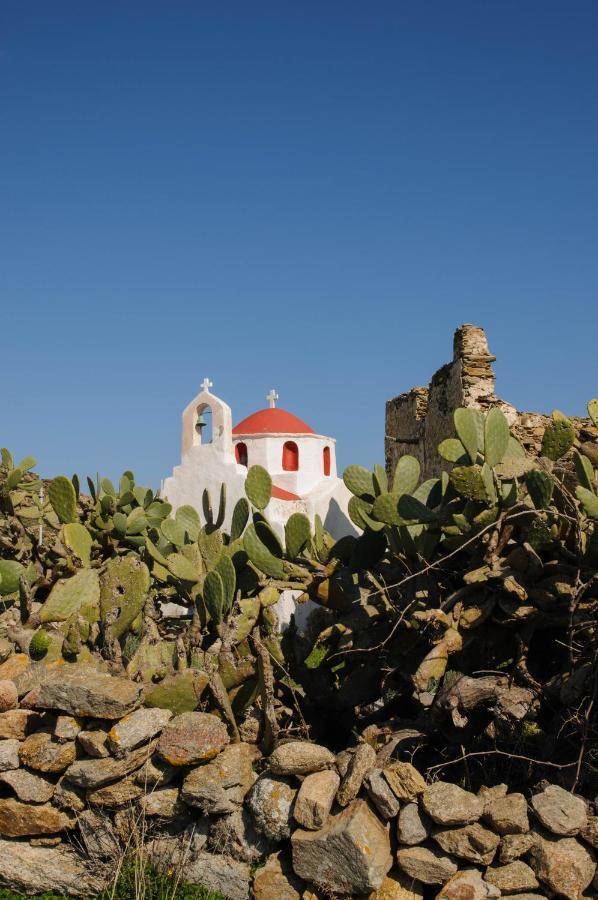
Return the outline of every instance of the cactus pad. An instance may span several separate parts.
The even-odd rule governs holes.
[[[62,579],[56,582],[40,610],[40,621],[44,623],[58,621],[65,621],[85,607],[89,611],[96,610],[95,619],[98,615],[97,611],[100,597],[100,588],[97,570],[87,568],[79,571],[70,578]]]
[[[48,492],[50,503],[60,522],[65,523],[72,523],[78,521],[77,508],[77,500],[75,491],[72,482],[65,476],[58,476],[51,481]]]
[[[150,584],[150,575],[147,566],[134,556],[112,558],[108,561],[100,579],[100,609],[103,622],[107,622],[106,631],[112,638],[119,638],[125,633],[144,607]]]
[[[285,527],[285,543],[288,557],[292,559],[296,558],[306,547],[311,537],[311,529],[309,519],[303,513],[293,513],[286,522]]]
[[[484,454],[486,462],[491,468],[501,462],[507,451],[510,437],[509,427],[503,412],[498,408],[492,408],[487,414],[484,423]]]
[[[565,418],[560,414],[556,416],[553,412],[553,420],[545,429],[542,442],[542,455],[554,461],[557,460],[567,453],[572,446],[575,440],[575,431],[570,421]]]
[[[350,465],[345,471],[343,475],[343,480],[346,486],[353,495],[360,498],[366,498],[373,501],[375,494],[374,480],[372,473],[362,466],[356,465]]]
[[[405,455],[399,459],[395,470],[392,494],[399,494],[412,493],[416,488],[420,479],[421,467],[419,461],[414,457],[410,455]]]
[[[259,465],[255,465],[248,469],[245,484],[245,492],[251,504],[259,510],[264,510],[270,501],[272,489],[272,481],[270,476],[266,469]]]

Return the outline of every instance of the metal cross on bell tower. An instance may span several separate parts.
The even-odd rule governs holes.
[[[276,408],[276,402],[279,398],[279,396],[275,389],[271,389],[270,393],[266,397],[269,403],[269,408]]]

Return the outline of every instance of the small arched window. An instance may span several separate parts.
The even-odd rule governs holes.
[[[288,441],[283,444],[282,467],[284,471],[297,471],[299,468],[299,452],[297,444],[292,441]]]
[[[326,446],[323,450],[323,468],[324,476],[330,476],[331,470],[331,454],[330,447]]]
[[[244,442],[240,442],[235,445],[235,454],[237,463],[246,467],[248,466],[248,459],[247,446]]]

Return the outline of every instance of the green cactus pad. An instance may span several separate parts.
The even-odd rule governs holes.
[[[592,464],[588,458],[576,451],[574,453],[574,460],[577,476],[581,486],[591,491],[593,489],[594,471]]]
[[[235,644],[239,644],[246,639],[253,629],[257,621],[261,607],[259,597],[241,599],[239,605],[240,611],[238,615],[235,615],[233,625],[233,640]]]
[[[384,467],[375,463],[374,468],[373,478],[375,491],[377,496],[388,491],[388,478]]]
[[[221,579],[223,587],[223,615],[226,616],[231,609],[234,601],[236,588],[236,571],[230,556],[223,554],[218,561],[214,569],[219,575]]]
[[[165,539],[175,546],[180,547],[184,546],[185,542],[185,529],[181,523],[175,519],[170,518],[163,520],[160,526],[160,530]]]
[[[219,573],[215,571],[210,571],[205,579],[203,589],[203,598],[204,604],[213,622],[217,625],[221,623],[223,619],[225,611],[224,588],[222,579]]]
[[[310,540],[311,534],[311,528],[309,520],[303,513],[292,513],[285,525],[285,541],[287,556],[291,559],[296,558],[305,548]]]
[[[107,633],[114,638],[119,638],[125,633],[144,607],[150,584],[150,575],[147,566],[134,555],[122,557],[117,557],[109,560],[100,578],[100,605],[101,617],[104,622],[114,614],[114,610],[119,610],[116,618],[107,628]]]
[[[280,593],[275,587],[266,587],[258,594],[261,607],[266,608],[275,604],[280,598]]]
[[[404,494],[400,496],[398,503],[398,514],[405,520],[420,522],[430,522],[436,519],[435,513],[416,497],[408,494]]]
[[[19,590],[19,578],[25,573],[25,569],[21,563],[15,560],[10,560],[0,559],[0,595],[4,596],[12,594]]]
[[[282,558],[284,554],[284,550],[281,542],[277,534],[267,520],[260,514],[255,514],[253,519],[256,532],[259,538],[269,551],[278,558]]]
[[[538,509],[544,509],[548,507],[552,498],[554,486],[554,480],[549,473],[541,470],[532,470],[526,474],[525,481],[528,491],[534,505]]]
[[[65,476],[58,476],[51,481],[48,491],[49,500],[52,507],[58,518],[61,523],[72,523],[78,521],[77,508],[77,500],[75,491],[71,481]]]
[[[100,589],[97,570],[87,568],[79,571],[70,578],[62,579],[56,582],[40,610],[40,621],[44,623],[65,621],[84,607],[97,610],[99,605]]]
[[[498,408],[492,408],[487,414],[484,423],[484,454],[486,463],[492,467],[500,463],[507,452],[510,435],[508,424],[503,412]]]
[[[576,491],[576,495],[579,501],[580,501],[587,516],[593,519],[598,519],[598,496],[594,492],[580,486],[577,486]]]
[[[416,488],[420,479],[421,467],[419,461],[414,457],[410,455],[405,455],[399,459],[394,474],[392,494],[403,494],[412,493]]]
[[[345,471],[343,475],[343,480],[346,486],[353,495],[360,498],[364,498],[373,501],[375,494],[374,482],[372,473],[362,466],[356,465],[350,465]]]
[[[246,528],[243,538],[243,546],[250,560],[261,572],[272,577],[280,579],[284,577],[284,568],[281,560],[272,554],[259,537],[254,524],[252,523]]]
[[[201,579],[201,575],[191,561],[181,553],[173,553],[168,557],[166,565],[170,573],[180,580],[192,583],[198,583]]]
[[[393,493],[383,493],[374,501],[372,513],[375,519],[388,525],[400,525],[404,524],[403,518],[399,515],[398,508],[398,504],[400,497],[399,493],[391,492]]]
[[[462,464],[468,462],[468,456],[464,446],[458,438],[447,438],[438,445],[438,453],[441,457],[449,462]]]
[[[454,411],[453,417],[456,432],[468,455],[472,463],[476,464],[478,453],[483,450],[483,423],[481,415],[478,411],[471,408],[459,408]]]
[[[235,505],[232,515],[230,534],[231,543],[239,539],[242,535],[248,522],[250,510],[249,504],[246,498],[240,498]]]
[[[29,645],[29,654],[32,659],[40,659],[45,656],[52,643],[52,639],[46,630],[40,627],[34,634]]]
[[[483,481],[481,471],[481,466],[465,466],[455,467],[450,474],[450,481],[457,493],[469,500],[480,501],[487,501],[486,488]]]
[[[272,481],[270,476],[266,469],[259,465],[255,465],[248,469],[245,485],[245,492],[247,497],[251,504],[259,510],[264,510],[270,501],[272,489]]]
[[[177,509],[175,516],[175,520],[185,531],[191,541],[196,541],[199,534],[201,525],[199,515],[195,509],[189,505],[183,505]]]
[[[545,429],[542,442],[542,455],[554,461],[556,461],[567,453],[573,445],[575,438],[575,431],[571,422],[559,414],[555,418],[555,413],[553,413],[553,420]]]
[[[588,413],[594,425],[598,428],[598,398],[593,398],[588,402],[587,407]]]
[[[213,569],[221,555],[224,544],[222,534],[219,530],[209,531],[203,529],[198,536],[197,542],[201,555],[208,570]]]

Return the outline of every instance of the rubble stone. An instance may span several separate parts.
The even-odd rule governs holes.
[[[399,848],[397,852],[397,864],[410,877],[429,885],[444,884],[457,872],[457,865],[453,860],[436,849],[419,846],[411,847]]]
[[[160,737],[156,748],[159,756],[173,766],[192,765],[214,758],[229,742],[229,738],[226,727],[222,721],[216,716],[208,713],[198,712],[186,712],[174,718],[167,724]]]
[[[494,885],[504,894],[510,894],[524,891],[533,890],[539,886],[535,875],[533,871],[527,864],[520,860],[516,860],[505,866],[493,867],[489,867],[486,871],[485,876],[485,880]]]
[[[142,787],[142,797],[141,804],[146,816],[165,818],[173,818],[182,813],[186,808],[179,798],[179,789],[175,787],[162,787],[145,793]],[[136,777],[133,783],[138,783]]]
[[[82,729],[81,721],[75,717],[67,715],[58,715],[54,731],[54,738],[61,742],[74,741],[79,733]]]
[[[552,891],[570,900],[579,900],[580,896],[593,879],[595,871],[595,858],[593,852],[572,837],[559,838],[547,835],[538,837],[529,853],[530,865],[539,880]]]
[[[325,823],[329,815],[337,791],[341,780],[335,770],[327,770],[319,772],[315,772],[307,776],[303,781],[296,798],[293,815],[296,822],[304,828],[311,830],[321,828]]]
[[[248,864],[239,861],[223,855],[209,853],[204,851],[185,864],[182,871],[184,879],[192,884],[200,885],[207,890],[220,893],[228,900],[250,900],[250,869]]]
[[[502,895],[500,890],[494,885],[487,882],[477,870],[463,870],[456,873],[444,886],[436,896],[436,900],[494,900]]]
[[[208,839],[208,847],[212,852],[224,854],[245,863],[255,863],[271,852],[273,848],[271,843],[264,835],[258,832],[254,825],[253,820],[247,809],[241,807],[228,815],[216,817],[210,828]]]
[[[68,781],[83,788],[93,789],[125,777],[139,768],[150,758],[155,744],[150,744],[139,748],[131,752],[123,759],[117,760],[109,757],[101,759],[78,760],[71,765],[65,774]]]
[[[47,802],[52,798],[55,788],[54,784],[50,781],[40,776],[23,769],[16,769],[0,774],[0,782],[8,785],[14,792],[19,800],[28,803],[43,803]]]
[[[91,858],[99,858],[114,859],[118,857],[120,849],[117,833],[109,818],[103,813],[90,809],[85,809],[77,818],[77,822],[85,849]]]
[[[381,887],[384,878],[392,864],[388,831],[381,823],[363,800],[356,800],[339,814],[329,818],[325,826],[318,831],[296,830],[291,839],[294,872],[301,878],[327,891],[351,895],[368,893]]]
[[[33,846],[29,843],[20,841],[0,840],[0,858],[2,862],[2,885],[20,893],[33,894],[52,892],[62,895],[81,897],[95,896],[103,891],[108,885],[111,875],[111,869],[96,863],[92,865],[71,847],[63,844],[53,847]]]
[[[535,813],[542,825],[554,834],[565,836],[574,836],[587,826],[587,812],[585,804],[581,798],[575,796],[557,785],[550,784],[541,792],[531,797],[531,804]]]
[[[138,800],[144,793],[143,788],[137,784],[131,775],[123,779],[92,790],[88,791],[86,799],[88,804],[93,807],[119,808]]]
[[[126,716],[113,726],[107,736],[108,747],[114,756],[121,757],[131,750],[135,749],[141,745],[146,743],[158,734],[172,718],[172,712],[166,709],[154,708],[142,708],[135,711]]]
[[[330,768],[335,763],[335,757],[328,749],[320,745],[302,741],[290,741],[278,746],[268,758],[268,764],[272,773],[282,775],[304,775]]]
[[[256,776],[253,770],[253,763],[260,754],[254,746],[246,743],[238,743],[226,747],[214,760],[190,771],[183,782],[181,798],[190,805],[199,807],[207,814],[224,814],[233,812],[244,800],[245,796],[256,780]]]
[[[380,888],[369,895],[368,900],[423,900],[422,886],[421,883],[407,876],[403,872],[396,870],[392,870],[384,879]]]
[[[0,713],[16,708],[18,704],[18,693],[15,685],[12,680],[0,680]]]
[[[587,826],[580,831],[579,836],[580,837],[594,848],[598,848],[598,815],[588,816]]]
[[[107,732],[100,730],[82,730],[78,735],[77,740],[84,753],[93,758],[105,758],[109,756],[109,751],[107,745]]]
[[[527,803],[525,797],[519,793],[512,793],[500,798],[494,799],[484,804],[484,818],[493,829],[502,835],[511,834],[526,834],[530,829],[527,810]]]
[[[267,774],[262,774],[257,780],[247,795],[247,804],[251,812],[257,829],[273,842],[279,842],[286,839],[290,836],[294,805],[297,789],[290,780],[281,776],[274,776]]]
[[[428,818],[416,802],[406,804],[400,811],[397,822],[397,838],[400,843],[412,846],[421,843],[427,839],[430,830]]]
[[[4,837],[20,837],[33,835],[54,834],[73,826],[74,820],[70,815],[49,804],[31,805],[12,798],[0,799],[0,835]]]
[[[254,875],[253,888],[254,900],[300,900],[303,895],[303,884],[294,873],[291,866],[286,859],[284,853],[276,853],[268,857],[264,866],[258,869]]]
[[[346,771],[339,788],[336,799],[339,805],[343,807],[347,805],[356,798],[362,785],[364,778],[375,765],[376,761],[376,754],[373,748],[368,744],[362,743],[356,749],[349,760]]]
[[[369,796],[382,818],[386,820],[394,817],[398,815],[400,808],[400,802],[396,795],[385,778],[382,770],[378,768],[372,768],[365,777],[364,783]]]
[[[0,741],[0,773],[19,768],[19,741],[15,739],[8,739]]]
[[[477,821],[481,816],[483,809],[483,802],[472,793],[463,789],[457,785],[447,782],[439,781],[427,787],[422,796],[422,804],[425,811],[438,825],[465,825]]]
[[[76,748],[74,742],[62,743],[54,742],[51,734],[44,732],[39,732],[28,736],[20,746],[19,755],[21,764],[35,770],[47,773],[59,773],[67,769],[76,760]]]
[[[59,672],[45,680],[40,684],[36,699],[37,706],[41,708],[55,709],[74,716],[93,717],[112,720],[119,719],[134,709],[141,701],[141,685],[126,678],[118,678],[99,672],[90,666],[71,664],[61,667]]]
[[[425,780],[412,764],[406,762],[396,761],[385,767],[383,771],[386,779],[389,785],[395,794],[400,800],[408,802],[415,801],[419,795],[423,793],[426,788]]]
[[[501,840],[499,855],[500,862],[503,866],[525,855],[531,849],[536,839],[536,835],[530,831],[528,834],[517,834],[505,835]]]
[[[4,713],[0,713],[0,740],[5,739],[9,739],[24,740],[27,735],[32,732],[39,722],[41,717],[39,713],[35,711],[22,709],[13,709]]]
[[[488,866],[493,860],[500,841],[499,836],[477,823],[464,826],[445,830],[438,830],[433,833],[433,839],[444,851],[454,856],[465,859],[471,862]]]

